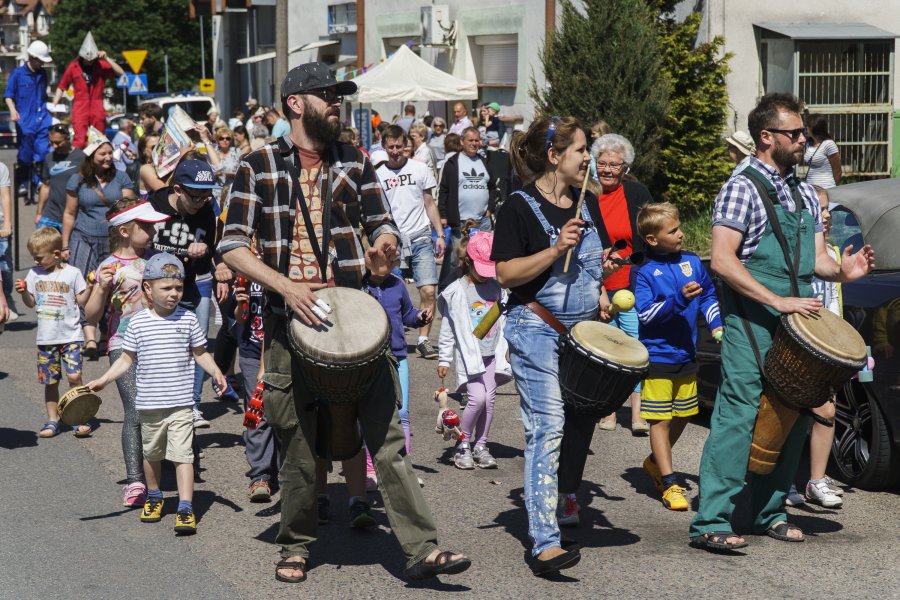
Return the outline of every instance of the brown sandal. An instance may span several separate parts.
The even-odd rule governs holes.
[[[275,577],[277,581],[289,583],[299,583],[305,581],[307,577],[306,570],[306,561],[293,560],[289,560],[285,558],[276,564],[276,568]],[[301,575],[296,577],[291,577],[279,574],[280,569],[300,570]]]

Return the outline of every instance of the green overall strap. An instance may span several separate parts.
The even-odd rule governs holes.
[[[742,173],[756,188],[761,198],[773,234],[781,247],[789,271],[792,295],[799,296],[798,272],[799,267],[801,236],[798,228],[794,249],[794,254],[792,258],[787,243],[779,221],[774,210],[774,203],[779,201],[776,190],[770,181],[761,173],[753,167],[746,167]],[[797,184],[789,180],[789,185],[795,205],[795,213],[801,214],[804,207],[803,200],[799,192],[799,188]]]

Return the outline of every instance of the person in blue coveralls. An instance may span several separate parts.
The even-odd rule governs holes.
[[[27,47],[27,61],[13,70],[8,79],[5,94],[6,103],[10,111],[10,118],[16,125],[17,145],[18,149],[17,160],[20,171],[17,175],[21,182],[32,180],[32,189],[37,190],[40,184],[41,165],[49,149],[48,129],[52,123],[52,117],[46,107],[48,80],[44,65],[52,61],[46,44],[41,41],[34,41]],[[26,203],[34,203],[30,196]]]

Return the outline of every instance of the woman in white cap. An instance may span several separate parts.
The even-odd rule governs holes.
[[[118,171],[113,164],[113,146],[104,135],[90,126],[87,137],[88,145],[84,148],[85,159],[78,173],[72,175],[67,186],[67,197],[62,230],[64,259],[81,270],[86,280],[92,281],[91,275],[102,261],[109,256],[109,225],[106,219],[106,212],[119,200],[127,197],[136,198],[133,181],[123,172]],[[97,347],[96,324],[83,321],[85,340],[85,354],[89,360],[96,360],[99,356]]]
[[[755,144],[750,134],[744,131],[738,130],[726,138],[729,157],[736,165],[732,173],[732,177],[744,170],[750,159],[756,152]]]

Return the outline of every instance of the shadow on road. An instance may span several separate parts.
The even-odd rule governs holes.
[[[13,428],[0,427],[0,448],[9,449],[38,446],[38,435],[34,431],[11,429]]]

